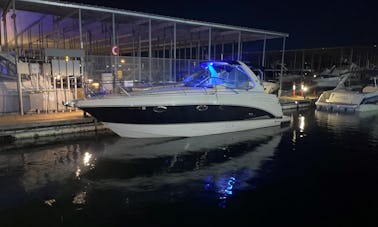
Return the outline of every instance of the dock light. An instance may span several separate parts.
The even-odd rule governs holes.
[[[303,88],[303,94],[304,100],[306,97],[306,93],[308,89],[308,88],[309,87],[305,86]]]
[[[301,96],[304,96],[304,91],[305,85],[304,87],[304,83],[302,80],[301,85]]]
[[[99,83],[97,82],[90,84],[96,89],[100,88],[99,87]]]
[[[295,81],[293,81],[292,90],[292,96],[295,97],[296,95],[296,85]]]
[[[315,78],[318,76],[315,74],[312,76]]]
[[[69,56],[65,56],[65,61],[68,62],[69,60]]]
[[[125,63],[125,59],[121,59],[120,61],[121,63]]]

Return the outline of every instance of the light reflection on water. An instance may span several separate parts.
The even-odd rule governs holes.
[[[313,154],[318,151],[324,151],[331,145],[333,151],[339,147],[344,148],[355,142],[366,149],[376,150],[378,142],[378,116],[373,114],[365,116],[340,115],[308,110],[289,112],[293,119],[293,124],[286,128],[275,127],[236,133],[192,138],[132,139],[113,137],[90,139],[53,145],[47,145],[30,149],[26,152],[18,150],[14,152],[0,153],[0,179],[2,187],[0,191],[0,213],[12,208],[18,210],[11,218],[19,212],[26,212],[23,208],[33,206],[36,217],[45,214],[47,208],[52,209],[59,214],[59,218],[52,216],[50,221],[67,222],[67,217],[78,218],[74,215],[85,214],[96,220],[106,214],[111,217],[130,212],[138,212],[143,213],[145,208],[158,204],[168,204],[173,205],[184,201],[189,204],[213,204],[205,206],[214,209],[227,210],[237,205],[235,201],[242,193],[262,190],[257,182],[271,176],[281,174],[273,166],[281,166],[286,156],[294,156],[293,160],[298,160],[296,155]],[[307,165],[301,162],[293,161],[289,166]],[[350,135],[358,136],[358,140],[353,140]]]
[[[251,189],[249,180],[256,176],[256,172],[264,161],[272,157],[284,131],[290,128],[282,129],[277,127],[238,133],[203,137],[156,140],[152,139],[145,140],[121,138],[114,143],[106,147],[103,154],[99,158],[95,169],[86,175],[86,180],[97,190],[125,190],[129,193],[138,193],[145,194],[159,192],[152,200],[169,200],[181,198],[189,193],[198,194],[203,187],[208,192],[215,193],[221,207],[226,207],[227,197],[231,196],[233,190]],[[141,198],[134,198],[136,201]]]
[[[374,111],[367,112],[347,113],[333,113],[315,110],[315,115],[317,123],[321,126],[325,126],[329,129],[334,130],[339,130],[339,131],[347,129],[356,129],[361,126],[365,126],[364,124],[367,122],[377,125],[378,121],[378,112]]]
[[[282,133],[290,128],[275,127],[238,133],[189,138],[145,139],[114,138],[109,141],[48,147],[39,149],[26,153],[0,155],[0,170],[2,176],[7,175],[6,169],[10,168],[19,172],[16,177],[21,184],[12,187],[22,187],[25,192],[38,192],[50,187],[55,184],[74,184],[77,189],[73,193],[72,203],[78,205],[84,205],[91,190],[124,190],[137,192],[158,191],[167,186],[174,190],[181,185],[186,185],[185,191],[192,190],[197,191],[205,185],[209,185],[205,191],[212,191],[217,194],[224,208],[226,198],[231,195],[236,186],[239,189],[248,188],[248,180],[253,177],[263,161],[268,159],[274,155],[275,149],[280,142]],[[58,199],[59,192],[43,194],[44,201],[55,201],[47,204],[52,207]],[[86,190],[89,184],[90,190]]]
[[[356,135],[365,135],[365,138],[362,140],[375,145],[378,141],[378,112],[374,111],[366,112],[362,112],[350,114],[344,113],[331,113],[319,111],[315,111],[315,116],[317,124],[321,127],[327,128],[327,130],[336,134],[340,140],[344,138],[343,134]]]

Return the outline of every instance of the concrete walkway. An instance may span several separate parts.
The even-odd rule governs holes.
[[[43,114],[27,114],[22,116],[15,114],[0,116],[0,138],[14,138],[11,140],[17,139],[34,138],[46,136],[54,136],[73,133],[79,133],[83,132],[96,131],[104,129],[103,124],[99,123],[93,118],[89,116],[88,117],[84,117],[83,111],[75,111],[71,112],[67,112]]]

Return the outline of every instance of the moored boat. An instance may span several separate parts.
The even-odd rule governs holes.
[[[315,103],[318,110],[321,110],[337,112],[357,112],[374,111],[378,111],[378,94],[377,77],[372,77],[366,84],[362,78],[359,84],[355,84],[351,86],[346,85],[348,80],[349,76],[344,76],[339,83],[335,89],[328,91],[323,92],[319,98]]]
[[[224,61],[208,61],[199,64],[197,70],[186,78],[181,84],[168,87],[157,88],[140,92],[132,92],[121,95],[110,95],[100,98],[80,100],[75,104],[81,109],[89,113],[96,118],[121,137],[141,138],[158,137],[184,137],[199,136],[232,132],[274,126],[290,121],[289,117],[283,115],[282,108],[276,95],[266,93],[260,81],[248,66],[241,62],[237,61],[228,62]]]

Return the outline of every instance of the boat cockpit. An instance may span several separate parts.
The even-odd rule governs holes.
[[[233,64],[226,62],[216,62],[210,61],[199,64],[197,70],[186,78],[185,78],[183,82],[184,86],[189,87],[193,87],[214,88],[218,86],[223,86],[227,88],[233,89],[237,89],[246,90],[253,89],[255,86],[254,80],[251,77],[243,68],[240,64]]]

